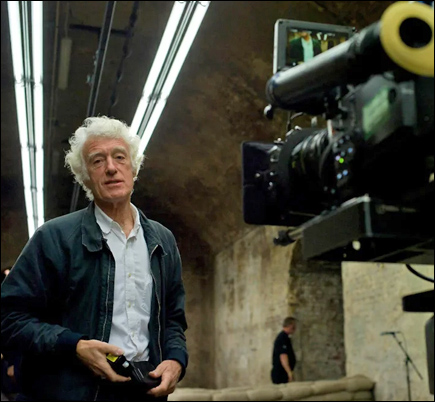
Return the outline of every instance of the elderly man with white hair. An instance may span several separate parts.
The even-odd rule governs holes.
[[[138,154],[139,138],[121,121],[104,116],[87,118],[70,139],[71,148],[67,153],[65,159],[76,180],[84,189],[91,202],[87,208],[48,221],[38,229],[26,245],[2,287],[1,350],[19,351],[23,356],[21,369],[22,385],[18,400],[126,400],[143,401],[167,398],[185,374],[188,358],[184,333],[187,328],[184,308],[185,296],[180,255],[173,234],[162,225],[149,219],[131,203],[133,187],[142,163],[143,155]],[[114,369],[110,363],[118,358],[125,358],[149,380],[145,384],[137,381],[137,376]]]

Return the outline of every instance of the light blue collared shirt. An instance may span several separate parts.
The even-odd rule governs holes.
[[[314,50],[313,41],[311,37],[310,38],[307,42],[306,40],[302,38],[302,43],[304,54],[304,62],[305,62],[314,58]]]
[[[149,331],[148,327],[151,309],[151,299],[153,283],[150,268],[149,254],[142,227],[140,224],[139,213],[136,207],[131,204],[135,214],[134,226],[127,239],[121,226],[102,211],[99,207],[95,204],[95,216],[115,260],[115,278],[113,315],[109,343],[117,346],[123,349],[125,357],[129,360],[138,361],[144,361],[149,359]]]

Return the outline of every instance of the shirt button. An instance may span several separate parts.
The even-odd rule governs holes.
[[[130,272],[128,275],[129,279],[132,275]]]
[[[129,302],[128,305],[129,309],[131,306],[131,302]]]

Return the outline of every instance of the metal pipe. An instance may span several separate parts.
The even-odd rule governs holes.
[[[53,122],[55,114],[54,110],[55,100],[54,102],[55,92],[55,86],[56,68],[58,48],[59,25],[60,13],[60,1],[56,1],[56,6],[55,29],[53,51],[52,75],[51,79],[50,102],[49,112],[48,127],[48,132],[47,136],[48,140],[45,145],[46,153],[46,158],[48,167],[47,171],[50,172],[52,171],[53,158],[52,157],[52,142],[54,137],[53,134]]]
[[[103,26],[101,31],[99,44],[97,52],[97,59],[95,63],[95,68],[92,81],[91,93],[90,95],[87,112],[87,117],[90,117],[94,115],[100,84],[103,69],[110,35],[116,1],[107,1],[106,7]]]

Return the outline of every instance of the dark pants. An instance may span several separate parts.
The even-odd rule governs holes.
[[[121,386],[125,384],[119,383],[111,383],[107,386],[100,386],[96,401],[129,401],[140,402],[155,401],[153,402],[162,401],[167,401],[167,397],[155,398],[145,392],[147,391],[133,390],[132,391],[131,387]],[[22,394],[18,394],[15,401],[34,401],[35,399],[30,398]]]
[[[285,370],[280,370],[272,369],[271,374],[271,378],[273,383],[275,384],[288,383],[288,376]]]
[[[123,383],[114,383],[107,380],[100,380],[98,391],[95,401],[126,401],[141,402],[154,401],[152,402],[161,401],[167,401],[167,396],[158,398],[152,396],[147,394],[148,388],[140,384],[130,381]],[[147,362],[138,362],[134,364],[144,372],[142,373],[151,371],[154,368]],[[35,399],[25,396],[27,395],[19,394],[15,400],[18,401],[31,401]]]

